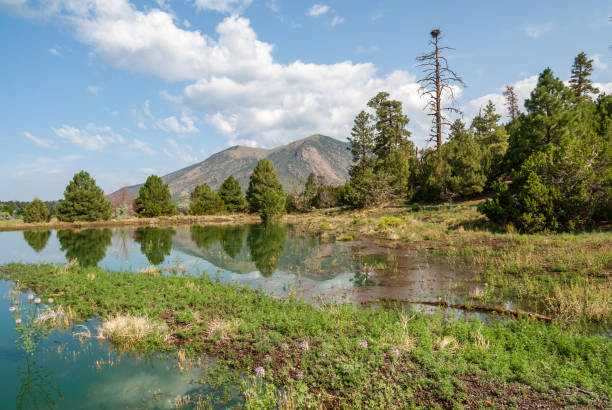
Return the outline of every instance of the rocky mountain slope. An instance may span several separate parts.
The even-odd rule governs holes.
[[[345,183],[348,178],[348,169],[351,163],[351,155],[348,149],[348,143],[325,136],[317,134],[288,144],[271,149],[253,148],[242,146],[235,146],[214,154],[207,159],[201,162],[165,175],[161,178],[168,184],[173,197],[179,197],[190,193],[198,184],[207,183],[214,189],[218,189],[222,182],[231,175],[238,179],[244,191],[247,189],[250,175],[259,160],[263,158],[267,158],[272,161],[286,191],[300,190],[308,175],[312,172],[319,175],[324,175],[327,183],[337,185]],[[127,187],[127,195],[132,198],[136,197],[141,184]],[[119,198],[123,193],[119,190],[109,195],[109,199],[113,200]]]

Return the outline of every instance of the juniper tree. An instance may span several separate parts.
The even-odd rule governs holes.
[[[593,60],[589,60],[584,52],[582,52],[576,56],[571,71],[571,76],[569,81],[570,87],[574,92],[576,98],[576,102],[582,102],[589,98],[589,94],[596,94],[600,91],[592,85],[592,82],[589,77],[591,76],[593,68],[592,66]]]
[[[96,184],[95,180],[85,171],[81,171],[76,173],[64,192],[64,199],[60,201],[60,205],[57,214],[58,220],[67,222],[82,221],[108,220],[112,214],[112,210],[110,202],[104,196],[104,192]]]
[[[23,218],[24,223],[32,223],[49,222],[51,215],[45,204],[38,198],[34,198],[26,207],[24,211]]]
[[[171,197],[168,184],[165,184],[161,178],[155,175],[151,175],[147,179],[144,185],[140,188],[138,197],[134,202],[136,207],[136,211],[139,216],[144,217],[171,216],[177,214],[177,208],[171,201]]]
[[[265,222],[285,212],[285,205],[286,195],[271,161],[264,158],[258,162],[250,178],[246,198],[249,205],[249,209],[251,213],[260,213],[263,220]]]
[[[510,117],[513,119],[517,118],[520,114],[519,106],[518,102],[518,98],[516,94],[514,86],[510,85],[506,85],[506,90],[502,93],[506,100],[506,106]]]
[[[482,156],[483,168],[489,182],[491,182],[499,176],[502,172],[502,165],[503,159],[508,147],[508,142],[509,136],[504,126],[500,122],[502,116],[496,113],[495,105],[489,100],[484,109],[472,120],[471,129],[477,142],[479,143],[482,149]]]
[[[454,97],[453,84],[459,84],[465,86],[464,82],[453,70],[449,68],[447,59],[441,54],[446,50],[452,50],[452,48],[444,46],[440,46],[439,42],[440,38],[440,29],[434,29],[430,33],[432,39],[429,44],[433,46],[433,50],[416,58],[419,67],[422,67],[425,76],[418,81],[421,85],[419,92],[421,96],[426,96],[430,99],[425,108],[429,110],[428,115],[433,117],[433,125],[431,133],[432,140],[435,140],[437,149],[441,148],[443,141],[443,130],[444,126],[450,126],[450,123],[444,111],[460,113],[458,109],[451,105],[447,106],[443,106],[443,98],[449,97],[452,104],[454,101]]]
[[[229,176],[221,185],[218,193],[227,210],[232,213],[241,213],[246,211],[248,206],[239,183],[233,176]]]

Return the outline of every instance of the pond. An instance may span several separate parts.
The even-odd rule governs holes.
[[[221,281],[247,285],[277,297],[294,296],[318,304],[328,301],[360,304],[384,298],[420,301],[446,300],[459,303],[472,294],[482,291],[482,284],[472,281],[472,273],[443,259],[426,259],[413,251],[388,248],[372,242],[329,242],[316,235],[300,233],[290,226],[224,225],[165,228],[132,228],[7,232],[0,233],[0,264],[11,262],[64,264],[72,259],[85,266],[96,266],[117,271],[159,270],[164,274],[208,275]],[[24,294],[15,292],[11,283],[0,281],[0,330],[0,364],[2,371],[0,390],[4,408],[171,408],[187,397],[228,396],[223,405],[240,403],[242,399],[237,386],[227,385],[214,389],[198,382],[212,363],[185,369],[175,356],[151,355],[140,357],[117,352],[107,343],[91,338],[79,340],[72,332],[95,332],[95,319],[73,329],[53,329],[44,334],[37,334],[39,327],[32,326],[47,300],[37,305]],[[18,306],[23,319],[19,326],[15,322],[15,312],[9,312],[9,306]],[[450,315],[463,315],[468,313],[449,310]]]

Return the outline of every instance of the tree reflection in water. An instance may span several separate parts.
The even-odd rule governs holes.
[[[250,227],[247,239],[247,243],[250,250],[252,259],[256,266],[263,276],[268,277],[272,275],[277,267],[284,249],[286,243],[287,229],[285,225],[264,224]]]
[[[225,253],[233,259],[241,252],[246,232],[246,227],[242,226],[227,226],[223,227],[221,239],[221,244]]]
[[[81,266],[96,266],[105,256],[107,247],[111,244],[112,233],[110,229],[88,229],[80,231],[66,230],[57,231],[57,235],[62,251],[66,251],[66,260],[77,259]]]
[[[192,226],[190,229],[191,234],[191,238],[195,243],[200,250],[206,250],[221,239],[222,232],[219,226]]]
[[[163,263],[165,259],[165,257],[170,255],[172,248],[172,238],[177,232],[171,229],[155,228],[145,227],[147,228],[138,228],[135,232],[135,241],[140,244],[141,251],[147,258],[151,265],[159,265]]]
[[[38,253],[42,251],[46,246],[48,241],[51,234],[49,230],[32,230],[30,231],[24,231],[23,234],[24,239],[33,250]]]

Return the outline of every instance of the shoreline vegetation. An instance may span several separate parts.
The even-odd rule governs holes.
[[[479,407],[554,407],[570,405],[609,408],[612,395],[612,342],[609,338],[565,330],[557,324],[545,324],[532,320],[492,320],[486,326],[476,319],[445,321],[443,311],[430,315],[389,305],[386,309],[359,309],[353,306],[330,304],[318,308],[292,297],[277,299],[255,290],[217,282],[207,276],[155,276],[125,272],[114,272],[71,264],[65,266],[10,264],[0,267],[0,279],[11,280],[20,291],[30,290],[43,299],[54,298],[54,308],[71,311],[74,325],[96,316],[103,322],[98,337],[108,340],[119,349],[144,352],[168,351],[176,353],[177,357],[196,359],[202,355],[214,356],[218,362],[214,377],[217,382],[224,378],[241,383],[247,408],[354,407]]]

